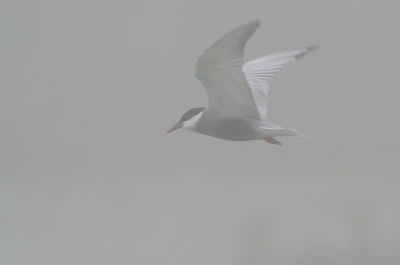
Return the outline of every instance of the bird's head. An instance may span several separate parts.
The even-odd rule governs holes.
[[[195,108],[191,109],[184,114],[179,121],[179,122],[172,127],[166,132],[169,133],[178,129],[181,128],[187,129],[193,131],[196,127],[202,115],[205,108],[201,107],[202,108]]]

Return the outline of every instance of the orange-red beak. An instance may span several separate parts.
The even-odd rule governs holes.
[[[183,124],[179,123],[177,123],[177,124],[170,128],[167,132],[168,133],[169,133],[176,130],[180,128],[182,128]]]

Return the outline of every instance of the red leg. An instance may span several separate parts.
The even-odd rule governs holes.
[[[263,137],[264,140],[269,143],[278,145],[282,145],[281,142],[280,142],[275,139],[271,137]]]

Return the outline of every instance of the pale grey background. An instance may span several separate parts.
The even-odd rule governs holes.
[[[286,0],[234,1],[2,1],[0,5],[0,122],[1,160],[0,175],[0,264],[358,264],[400,264],[400,145],[399,136],[400,30],[399,1],[290,1]],[[220,140],[180,130],[168,135],[164,134],[189,108],[207,106],[207,95],[194,75],[194,65],[199,55],[218,38],[235,27],[257,19],[262,20],[262,26],[248,43],[246,57],[250,60],[280,50],[318,44],[321,48],[291,65],[275,79],[269,92],[268,117],[273,123],[298,129],[310,138],[282,138],[283,147],[275,146],[259,141],[238,143]]]

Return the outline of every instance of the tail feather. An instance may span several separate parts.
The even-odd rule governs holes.
[[[293,136],[304,137],[308,137],[308,135],[302,134],[297,131],[298,130],[292,129],[288,128],[290,129],[284,129],[288,131],[288,133],[291,133],[287,136]]]
[[[300,133],[297,130],[289,128],[273,129],[264,127],[260,127],[264,132],[265,136],[271,137],[288,136],[309,137],[308,136]]]

